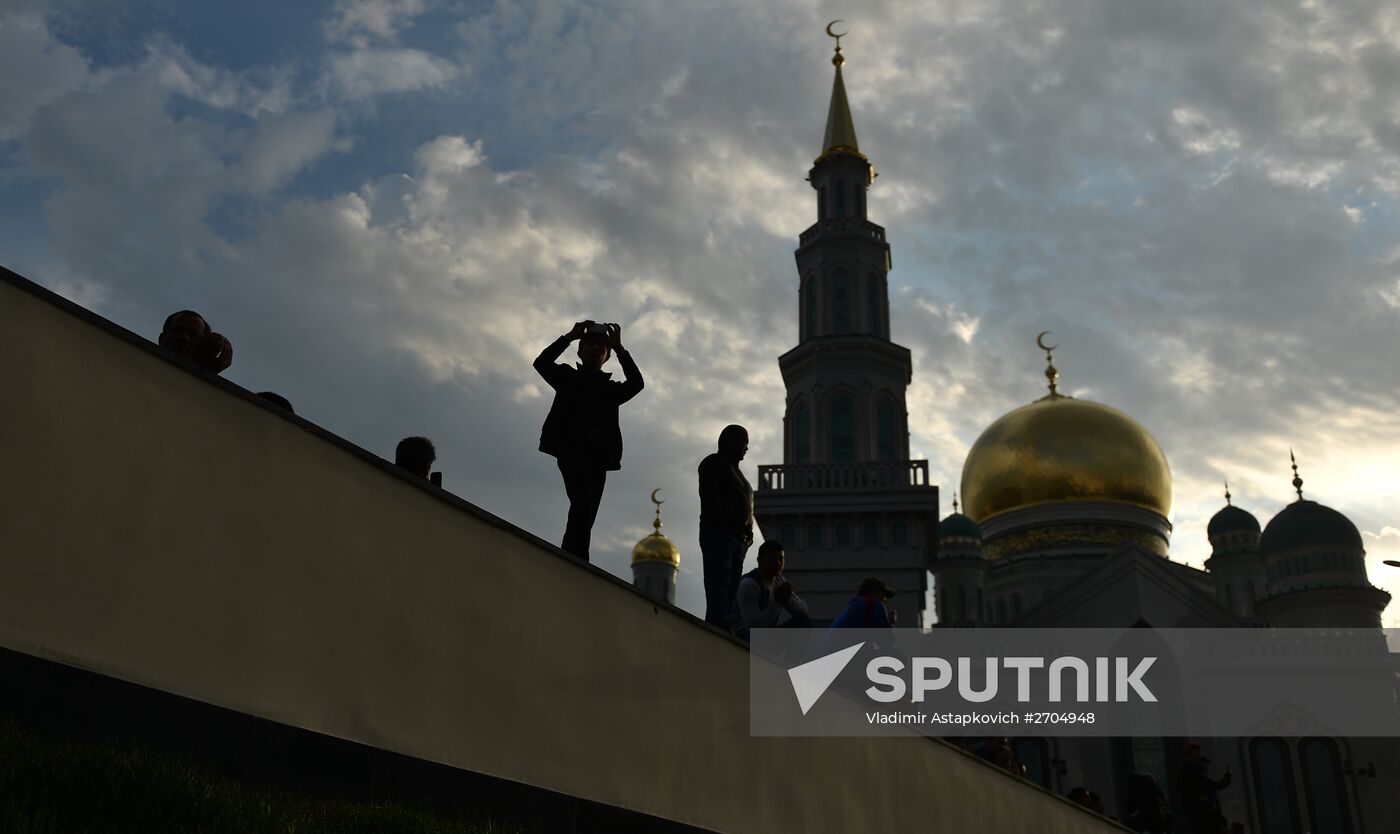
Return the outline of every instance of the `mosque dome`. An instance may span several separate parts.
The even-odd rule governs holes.
[[[1227,505],[1214,515],[1209,521],[1207,531],[1208,537],[1213,538],[1228,533],[1251,533],[1258,536],[1261,528],[1258,521],[1251,513],[1233,505]]]
[[[1172,504],[1172,483],[1167,459],[1153,436],[1133,418],[1107,405],[1055,394],[1009,412],[989,426],[973,445],[964,465],[961,487],[967,516],[980,523],[1009,510],[1042,504],[1075,501],[1119,503],[1144,508],[1166,518]]]
[[[969,517],[958,512],[954,512],[942,520],[938,526],[938,536],[940,540],[961,539],[981,539],[981,531],[978,525]]]
[[[661,532],[660,502],[656,499],[654,491],[652,498],[656,505],[656,516],[653,523],[654,531],[638,541],[632,550],[632,562],[634,566],[640,563],[666,563],[678,569],[680,562],[680,552],[673,542]]]
[[[1362,539],[1355,525],[1343,514],[1333,509],[1310,500],[1301,499],[1287,506],[1270,521],[1262,533],[1259,548],[1261,555],[1295,547],[1348,547],[1359,551],[1364,549]]]

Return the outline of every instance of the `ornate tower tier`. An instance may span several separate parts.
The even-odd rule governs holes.
[[[868,220],[866,195],[876,173],[859,146],[842,76],[844,59],[838,39],[833,61],[835,73],[822,151],[807,175],[817,197],[816,223],[801,234],[795,256],[798,273],[799,344],[778,358],[786,389],[783,465],[761,466],[755,503],[756,517],[766,536],[783,540],[787,556],[786,574],[820,623],[834,618],[854,594],[863,576],[878,575],[896,589],[901,625],[921,623],[927,579],[925,555],[936,551],[937,489],[928,483],[927,461],[910,461],[906,391],[913,369],[909,350],[890,341],[887,276],[892,264],[884,229]]]

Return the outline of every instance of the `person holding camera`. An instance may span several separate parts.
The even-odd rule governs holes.
[[[556,393],[541,432],[539,450],[556,458],[571,505],[561,548],[588,562],[591,531],[601,502],[607,472],[621,469],[622,444],[618,409],[643,389],[645,383],[630,353],[621,344],[621,325],[597,323],[590,320],[575,323],[572,329],[545,348],[532,365]],[[625,379],[616,382],[601,368],[615,352]],[[576,368],[556,361],[572,341],[578,341]]]
[[[228,339],[220,334],[212,331],[206,320],[198,313],[190,310],[182,310],[167,316],[157,342],[160,346],[216,374],[220,373],[231,365],[234,349]]]

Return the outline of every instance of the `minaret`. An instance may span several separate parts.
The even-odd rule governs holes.
[[[868,220],[866,194],[876,175],[866,155],[860,150],[842,75],[845,60],[838,39],[832,61],[835,71],[822,149],[807,176],[817,196],[816,223],[801,234],[795,256],[799,280],[799,344],[779,359],[787,391],[784,458],[786,464],[838,463],[909,460],[906,396],[912,368],[909,350],[890,341],[887,277],[892,263],[884,229]]]
[[[1251,618],[1255,616],[1258,599],[1264,594],[1267,587],[1267,576],[1263,562],[1259,556],[1260,526],[1254,515],[1232,504],[1232,496],[1226,482],[1224,494],[1227,504],[1209,520],[1207,532],[1213,552],[1204,565],[1214,581],[1218,601],[1238,617]]]
[[[920,622],[926,585],[925,552],[936,550],[937,490],[928,483],[927,461],[910,461],[906,391],[913,367],[909,350],[890,341],[887,277],[892,263],[884,229],[868,220],[866,196],[876,172],[860,148],[843,79],[844,58],[838,33],[826,29],[837,41],[832,62],[835,68],[822,147],[806,178],[816,193],[816,222],[800,235],[797,251],[799,343],[778,359],[786,388],[783,465],[761,467],[755,502],[756,517],[768,538],[782,538],[787,556],[785,575],[808,604],[817,623],[833,618],[850,599],[863,576],[877,574],[898,591],[901,625]]]
[[[661,533],[661,504],[665,502],[656,498],[657,490],[653,490],[651,498],[655,506],[654,530],[635,545],[632,551],[632,567],[634,578],[634,586],[652,598],[674,605],[680,557],[679,550],[669,538]]]

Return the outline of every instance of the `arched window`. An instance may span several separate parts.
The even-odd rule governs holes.
[[[895,438],[895,420],[893,407],[888,400],[881,399],[877,402],[876,413],[877,443],[877,459],[881,461],[892,461],[896,459]]]
[[[996,624],[1001,625],[1007,623],[1007,607],[1005,599],[1000,599],[996,601]]]
[[[818,221],[825,220],[827,216],[827,187],[821,186],[818,190]]]
[[[901,520],[896,520],[891,527],[891,542],[893,546],[902,546],[907,544],[907,526],[905,522]]]
[[[863,525],[863,535],[862,533],[863,544],[867,546],[879,546],[879,527],[877,522],[873,521],[866,521]]]
[[[864,216],[865,196],[865,189],[857,182],[853,188],[853,193],[855,208],[855,216],[860,217]]]
[[[1225,592],[1227,607],[1233,614],[1236,611],[1234,594],[1232,585],[1227,583],[1225,587]]]
[[[967,604],[966,587],[960,584],[957,589],[958,605],[958,620],[963,621],[967,620]]]
[[[1019,618],[1022,613],[1022,602],[1018,593],[1014,593],[1012,596],[1011,611],[1013,618]]]
[[[818,297],[816,290],[816,280],[814,276],[809,276],[803,286],[806,327],[806,338],[812,338],[818,335],[819,310]]]
[[[984,598],[983,589],[979,587],[977,590],[977,607],[976,609],[979,616],[983,615],[984,609]]]
[[[1318,738],[1306,738],[1299,743],[1299,753],[1302,763],[1310,820],[1310,831],[1314,834],[1349,834],[1353,831],[1347,806],[1346,793],[1341,764],[1335,743],[1328,739]]]
[[[948,607],[947,588],[939,588],[938,614],[939,620],[945,622],[950,619],[950,613]]]
[[[872,335],[880,335],[880,323],[879,282],[877,276],[873,273],[869,273],[866,280],[866,331]]]
[[[793,460],[795,464],[811,464],[811,437],[810,414],[806,405],[801,405],[794,411],[792,423],[792,437]]]
[[[847,271],[843,268],[837,268],[833,274],[833,332],[838,335],[844,335],[850,332],[850,322],[849,283]]]
[[[835,526],[834,544],[838,546],[847,546],[851,544],[851,538],[849,524],[843,521],[837,523]]]
[[[841,180],[836,180],[834,184],[834,209],[833,216],[836,218],[841,218],[846,216],[845,183]]]
[[[855,410],[854,401],[850,396],[841,395],[832,398],[830,405],[830,426],[831,444],[830,461],[836,463],[853,462],[855,458]]]
[[[822,526],[818,523],[810,523],[807,529],[807,543],[809,547],[818,547],[823,546],[824,540]]]
[[[785,550],[789,550],[793,549],[797,546],[796,535],[796,530],[793,524],[788,523],[781,526],[780,533],[780,538]]]
[[[1299,828],[1296,810],[1296,795],[1288,746],[1284,741],[1274,738],[1259,738],[1250,743],[1250,752],[1253,765],[1259,806],[1260,830],[1276,834],[1299,834]]]

